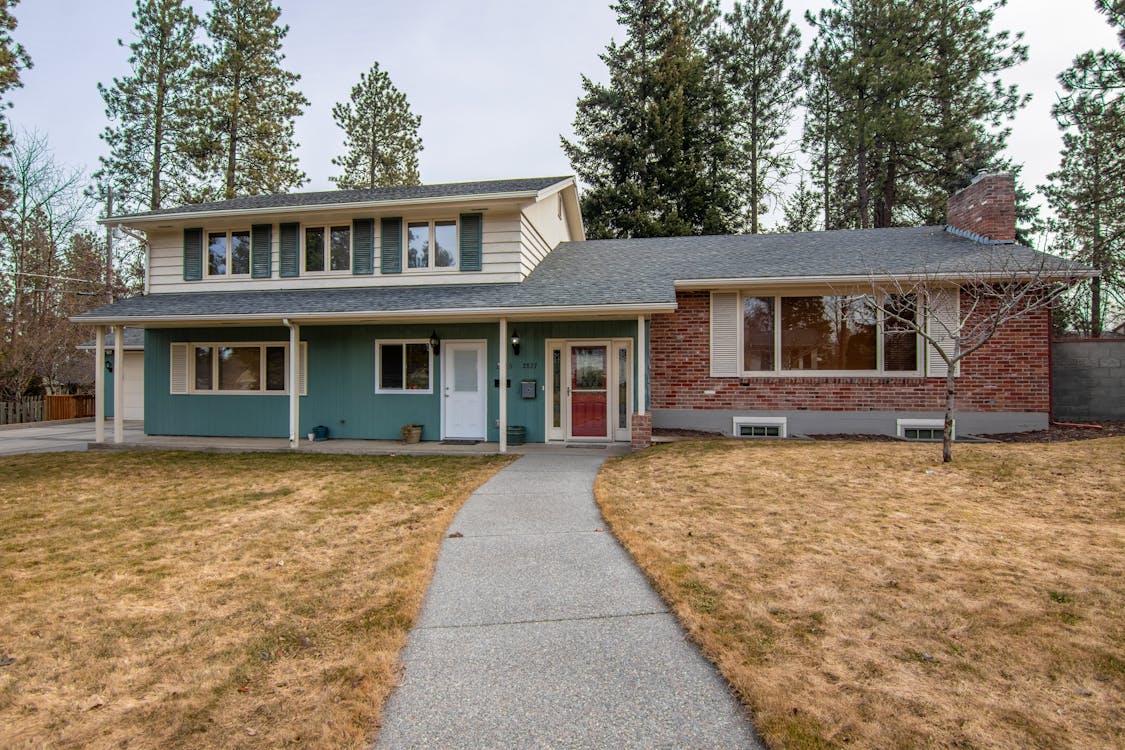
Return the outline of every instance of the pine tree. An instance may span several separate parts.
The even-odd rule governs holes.
[[[1097,0],[1096,7],[1107,16],[1108,23],[1117,30],[1121,50],[1088,51],[1076,57],[1073,65],[1059,76],[1064,92],[1053,112],[1065,135],[1060,169],[1048,176],[1051,183],[1042,188],[1057,216],[1053,226],[1058,234],[1059,249],[1069,256],[1102,272],[1082,289],[1072,311],[1072,321],[1089,336],[1100,336],[1112,314],[1125,312],[1125,0]]]
[[[611,42],[600,57],[609,69],[609,84],[596,84],[583,75],[583,96],[579,99],[574,124],[576,141],[562,140],[563,147],[580,179],[588,186],[583,197],[583,212],[590,237],[636,237],[729,232],[738,226],[741,202],[734,182],[735,156],[730,146],[731,102],[719,74],[713,37],[718,5],[710,0],[621,0],[612,6],[627,34],[623,44]]]
[[[779,226],[776,231],[793,233],[798,232],[816,231],[822,228],[820,197],[815,191],[811,189],[802,174],[797,187],[784,203],[784,223]]]
[[[808,126],[824,120],[822,113],[806,123],[806,146],[831,138],[848,157],[834,179],[854,187],[854,205],[846,225],[864,227],[939,222],[949,193],[965,185],[980,168],[995,167],[1007,135],[1003,123],[1028,101],[1015,87],[1002,85],[1002,72],[1027,58],[1018,36],[991,30],[994,13],[1006,0],[996,0],[979,9],[975,0],[938,0],[917,4],[869,0],[833,0],[832,6],[806,18],[817,29],[817,38],[806,60],[806,69],[819,73],[817,97],[809,99],[838,102],[836,121],[822,128],[829,133],[808,132]]]
[[[216,0],[205,22],[210,44],[200,78],[199,97],[203,104],[192,140],[192,153],[204,187],[198,198],[219,197],[228,199],[247,195],[284,192],[303,184],[307,178],[298,165],[293,122],[310,102],[296,87],[300,76],[283,68],[282,44],[289,27],[279,24],[280,10],[269,0]]]
[[[737,2],[725,19],[729,30],[721,36],[724,68],[733,93],[739,152],[746,169],[746,186],[749,211],[749,232],[760,232],[760,213],[766,210],[766,200],[779,198],[778,183],[792,170],[792,158],[781,150],[780,145],[794,113],[800,84],[797,54],[800,44],[800,34],[780,0],[749,0],[744,4]]]
[[[343,174],[330,178],[340,189],[372,189],[378,187],[420,184],[418,154],[423,148],[418,132],[422,119],[411,112],[406,96],[395,87],[386,73],[375,62],[368,72],[361,74],[359,83],[352,88],[350,101],[336,104],[332,111],[335,122],[345,133],[345,154],[332,160],[333,164],[343,168]]]
[[[20,0],[0,0],[0,109],[9,107],[11,103],[4,100],[4,96],[8,91],[22,86],[20,72],[32,66],[31,60],[23,46],[11,37],[17,25],[17,20],[12,14],[12,10]],[[10,151],[14,137],[6,118],[0,118],[0,156],[6,156]],[[0,171],[0,204],[6,204],[10,197],[6,186],[10,176],[6,173]]]
[[[203,50],[194,42],[200,20],[183,0],[139,0],[134,12],[136,40],[129,44],[131,75],[113,81],[112,86],[98,85],[110,123],[101,136],[109,148],[109,155],[101,158],[101,168],[94,176],[100,185],[112,187],[121,212],[132,210],[156,210],[166,203],[184,203],[193,195],[189,184],[191,171],[185,148],[196,112],[195,81]]]

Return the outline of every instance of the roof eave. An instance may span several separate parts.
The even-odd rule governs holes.
[[[950,283],[970,281],[1009,281],[1038,280],[1065,282],[1093,278],[1101,274],[1095,269],[1080,268],[1075,269],[1021,272],[1017,271],[925,273],[909,273],[899,274],[891,273],[840,275],[749,277],[732,278],[728,277],[681,279],[673,280],[676,290],[701,290],[725,288],[737,288],[754,285],[791,286],[826,285],[898,282],[923,282]]]
[[[497,202],[516,200],[537,199],[541,191],[528,190],[499,193],[489,193],[433,197],[320,204],[198,211],[186,211],[153,215],[126,215],[97,219],[99,225],[136,227],[173,221],[281,214],[306,213],[318,211],[342,211],[378,208],[409,207],[426,204],[475,203],[484,201]]]

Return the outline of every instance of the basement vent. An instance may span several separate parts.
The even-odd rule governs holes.
[[[896,423],[896,433],[899,437],[907,440],[926,441],[939,441],[943,440],[944,421],[939,419],[898,419]],[[951,433],[955,438],[955,422]]]
[[[751,417],[733,417],[732,435],[737,438],[785,438],[787,434],[787,418]]]

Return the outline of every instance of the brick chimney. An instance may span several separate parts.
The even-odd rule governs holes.
[[[976,176],[971,184],[947,198],[946,226],[959,233],[971,235],[975,239],[985,239],[1000,242],[1014,242],[1016,238],[1015,227],[1015,189],[1014,176],[1009,173],[981,173]]]

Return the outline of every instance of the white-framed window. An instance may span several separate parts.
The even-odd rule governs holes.
[[[454,219],[418,221],[405,221],[405,241],[404,245],[406,256],[404,266],[408,269],[456,268],[458,261],[458,222]]]
[[[783,417],[732,417],[732,435],[737,438],[787,438],[787,418]]]
[[[906,440],[929,441],[943,441],[944,429],[944,419],[896,419],[896,432],[897,436]],[[956,421],[951,426],[951,437],[956,438]]]
[[[375,392],[382,394],[427,394],[433,392],[433,361],[431,349],[427,340],[381,340],[375,342]]]
[[[302,233],[302,268],[304,273],[345,272],[351,271],[351,225],[318,225],[316,226],[304,226]]]
[[[289,346],[287,342],[192,342],[173,344],[172,359],[171,388],[173,393],[263,395],[284,395],[289,393]],[[299,372],[299,386],[303,396],[305,392],[306,345],[302,342]]]
[[[912,296],[885,295],[878,306],[871,295],[764,295],[744,292],[740,297],[741,337],[740,367],[742,376],[778,375],[888,374],[919,375],[922,369],[921,337],[909,325],[918,313],[917,300]]]
[[[251,234],[249,229],[211,230],[206,233],[208,255],[207,276],[234,276],[249,275],[251,270]]]

